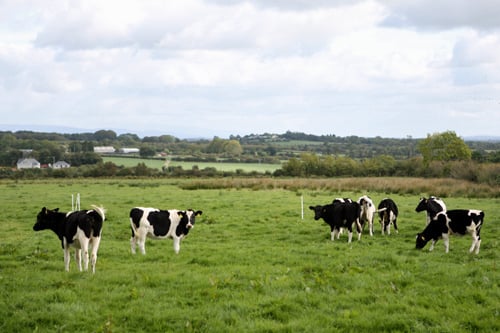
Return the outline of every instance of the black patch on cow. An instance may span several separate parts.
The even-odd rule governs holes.
[[[153,232],[156,237],[166,236],[170,228],[171,223],[170,216],[170,212],[165,210],[161,210],[159,211],[155,211],[149,212],[147,219],[149,223],[153,226]]]
[[[136,228],[139,228],[140,224],[140,221],[144,213],[145,212],[141,209],[136,208],[132,208],[129,215]]]

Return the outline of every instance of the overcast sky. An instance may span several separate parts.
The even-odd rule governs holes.
[[[116,0],[63,1],[59,0],[0,0],[0,130],[37,129],[92,131],[103,129],[135,133],[140,136],[168,134],[183,138],[275,133],[293,131],[319,135],[323,134],[421,138],[433,133],[451,130],[463,137],[478,135],[500,135],[500,3],[496,0],[259,0],[255,1],[231,0]]]

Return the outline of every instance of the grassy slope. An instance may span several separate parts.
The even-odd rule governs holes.
[[[494,331],[499,329],[500,294],[498,286],[497,255],[499,228],[498,199],[445,198],[449,208],[484,208],[486,215],[481,252],[478,256],[469,255],[470,237],[451,238],[449,255],[444,253],[442,241],[438,243],[434,252],[414,250],[414,234],[423,228],[425,217],[414,212],[419,196],[390,195],[400,206],[400,234],[382,237],[379,226],[373,239],[364,234],[361,242],[347,243],[345,234],[339,241],[330,242],[328,226],[312,220],[312,212],[305,210],[305,220],[300,219],[300,197],[296,192],[281,190],[181,190],[171,181],[129,180],[1,183],[0,199],[4,212],[0,230],[0,279],[4,287],[0,290],[0,330],[22,332],[163,331],[213,332],[217,331],[276,332],[388,331],[417,332],[447,332]],[[70,209],[72,193],[81,193],[83,207],[100,202],[109,209],[95,275],[77,272],[73,260],[70,273],[63,272],[62,250],[56,236],[49,231],[36,233],[31,229],[40,207]],[[167,208],[193,208],[205,211],[192,232],[182,243],[179,256],[173,253],[171,241],[147,241],[147,256],[132,256],[129,251],[128,211],[136,204]],[[362,193],[318,191],[303,191],[305,205],[326,203],[336,196],[356,198]],[[371,193],[376,203],[388,194]]]

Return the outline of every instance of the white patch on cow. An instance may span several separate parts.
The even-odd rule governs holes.
[[[376,209],[374,205],[372,200],[366,195],[359,197],[358,202],[361,208],[360,219],[360,220],[368,223],[370,236],[373,236],[373,220],[376,213]]]
[[[482,212],[481,210],[477,210],[471,209],[468,214],[469,216],[476,215],[474,216],[479,216]]]
[[[353,233],[349,231],[348,232],[348,243],[351,243],[352,239],[352,237]]]

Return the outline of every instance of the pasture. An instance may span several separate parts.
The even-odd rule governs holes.
[[[201,170],[208,168],[214,168],[219,171],[234,171],[241,170],[245,172],[258,172],[260,173],[273,172],[281,167],[281,164],[257,163],[240,163],[218,162],[195,162],[173,161],[169,161],[168,166],[173,167],[182,167],[183,170],[191,170],[195,165]],[[103,162],[112,162],[118,166],[133,167],[140,163],[144,163],[147,167],[152,168],[161,169],[165,165],[165,161],[160,159],[150,159],[126,157],[115,157],[103,156]]]
[[[477,208],[485,211],[481,250],[477,256],[469,254],[470,236],[450,238],[450,253],[445,254],[442,241],[438,242],[433,252],[415,250],[415,235],[425,227],[425,215],[414,211],[420,196],[433,193],[409,194],[352,191],[344,192],[313,188],[299,190],[242,188],[204,189],[188,190],[190,180],[115,179],[111,180],[4,181],[0,183],[0,201],[3,209],[0,227],[0,332],[345,332],[492,332],[500,330],[500,307],[499,274],[497,266],[500,231],[500,199],[444,197],[448,208]],[[69,273],[64,272],[63,255],[59,239],[50,231],[33,232],[32,228],[38,212],[43,207],[71,210],[71,194],[80,193],[82,209],[100,203],[108,209],[95,274],[77,271],[73,256]],[[329,203],[335,196],[356,198],[366,193],[377,203],[389,195],[399,206],[399,234],[382,236],[377,221],[374,236],[370,238],[366,229],[361,240],[348,244],[346,233],[332,243],[328,226],[321,221],[314,221],[309,205]],[[147,255],[130,254],[129,210],[135,206],[151,206],[161,208],[199,209],[203,211],[187,238],[182,241],[179,255],[174,254],[171,240],[159,241],[147,240]],[[300,201],[304,196],[304,220],[301,219]]]

